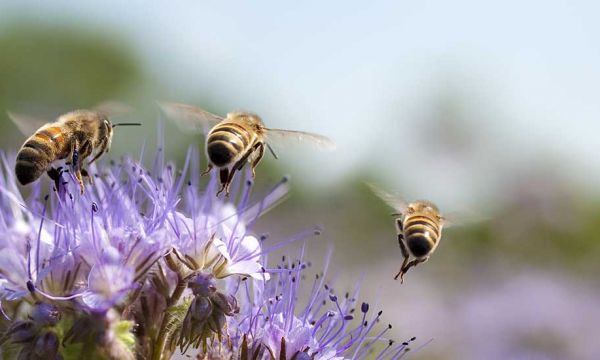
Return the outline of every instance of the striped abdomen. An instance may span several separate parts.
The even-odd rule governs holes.
[[[425,214],[414,213],[414,214],[407,214],[403,221],[403,234],[406,244],[410,251],[415,257],[420,258],[426,256],[431,253],[436,246],[441,236],[441,229],[439,221]]]
[[[226,167],[237,160],[251,148],[254,137],[244,127],[236,123],[227,122],[216,125],[208,134],[206,149],[209,160],[216,166],[220,168]]]
[[[19,182],[23,185],[28,184],[38,179],[48,168],[51,163],[58,158],[62,150],[64,142],[64,137],[61,128],[57,126],[50,126],[39,130],[24,143],[17,155],[15,170],[16,176]]]

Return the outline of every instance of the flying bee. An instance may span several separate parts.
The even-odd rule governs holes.
[[[405,202],[397,196],[386,192],[370,184],[370,186],[373,192],[397,212],[392,215],[397,216],[396,223],[398,241],[404,259],[399,271],[393,279],[400,277],[401,283],[403,283],[404,274],[411,268],[421,263],[426,262],[437,247],[441,239],[442,229],[446,222],[436,205],[429,201],[423,200],[419,200],[409,203]],[[409,261],[412,256],[413,260]]]
[[[206,139],[206,152],[209,162],[207,169],[201,175],[209,173],[215,166],[219,171],[221,189],[217,192],[217,196],[224,191],[228,196],[230,186],[236,171],[241,170],[248,161],[251,165],[251,171],[254,178],[256,167],[263,157],[266,147],[277,160],[277,156],[269,143],[276,138],[286,140],[306,141],[319,146],[332,148],[336,145],[329,139],[321,135],[306,132],[267,128],[260,117],[256,114],[245,112],[230,112],[225,118],[208,112],[194,106],[176,103],[161,103],[160,105],[166,115],[174,120],[183,129],[206,129],[210,127]]]
[[[54,122],[48,123],[28,117],[9,113],[9,117],[25,135],[33,134],[25,142],[17,154],[15,170],[16,177],[22,185],[26,185],[38,179],[46,171],[53,180],[57,181],[61,171],[50,167],[56,161],[66,159],[72,172],[79,184],[81,193],[84,193],[84,185],[82,176],[86,176],[91,183],[92,178],[83,167],[83,161],[91,155],[92,159],[87,164],[93,163],[110,149],[114,127],[126,125],[142,125],[138,123],[124,123],[112,124],[105,111],[95,110],[77,110],[62,115]]]

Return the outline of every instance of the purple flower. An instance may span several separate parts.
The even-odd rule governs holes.
[[[407,352],[409,343],[415,339],[398,343],[386,337],[392,326],[381,324],[383,311],[373,312],[368,303],[358,303],[359,287],[339,298],[327,283],[324,278],[328,265],[327,259],[324,271],[315,275],[311,285],[306,279],[306,274],[310,270],[301,256],[299,261],[292,262],[284,258],[277,268],[272,270],[273,275],[270,281],[249,283],[241,283],[236,295],[241,307],[240,316],[231,318],[229,325],[231,335],[238,347],[247,346],[247,353],[260,354],[259,359],[361,359],[369,353],[371,358],[384,359],[397,359]],[[305,301],[298,300],[306,297]]]
[[[178,238],[174,244],[176,250],[188,257],[185,262],[192,271],[210,271],[217,278],[223,278],[233,275],[244,275],[263,280],[262,267],[260,260],[261,248],[258,239],[254,236],[246,232],[245,226],[240,219],[234,206],[226,204],[218,207],[215,214],[210,214],[204,217],[188,218],[179,213],[175,213],[169,219],[177,230]],[[192,238],[203,233],[205,237],[203,241]]]
[[[380,324],[381,312],[373,313],[368,304],[357,302],[359,289],[340,297],[324,281],[324,271],[316,275],[312,283],[305,280],[309,269],[302,256],[295,263],[284,259],[275,269],[266,265],[267,253],[317,234],[318,230],[310,229],[269,247],[251,230],[256,219],[277,204],[289,191],[286,177],[260,200],[253,200],[252,181],[237,177],[231,188],[231,201],[215,197],[217,181],[215,175],[202,187],[198,152],[189,151],[182,169],[165,162],[160,149],[149,171],[131,159],[87,169],[95,181],[81,196],[76,180],[64,172],[47,192],[47,181],[35,181],[27,198],[21,195],[13,174],[14,158],[0,153],[0,310],[8,330],[0,337],[0,344],[11,343],[23,358],[79,356],[85,348],[87,357],[132,359],[137,358],[166,359],[178,349],[184,352],[192,347],[207,359],[238,356],[242,359],[360,359],[368,353],[378,359],[397,359],[406,351],[408,343],[396,343],[385,337],[391,327]]]
[[[247,225],[278,202],[287,193],[287,179],[283,181],[258,202],[251,202],[251,182],[238,182],[232,196],[240,195],[237,206],[214,197],[215,178],[211,179],[205,192],[200,190],[198,154],[189,152],[184,168],[178,173],[174,164],[165,164],[159,150],[151,170],[145,170],[139,163],[129,159],[102,168],[90,167],[89,172],[94,175],[94,185],[87,185],[85,194],[80,195],[77,184],[68,173],[62,173],[48,196],[44,195],[47,184],[43,179],[33,184],[28,199],[21,195],[13,174],[14,156],[0,155],[0,305],[5,319],[16,318],[35,303],[52,303],[63,317],[58,327],[74,324],[62,341],[84,342],[94,338],[120,339],[110,335],[109,327],[128,330],[128,319],[135,319],[137,329],[156,329],[159,337],[170,338],[169,332],[177,331],[169,321],[184,321],[171,316],[178,307],[190,306],[189,322],[202,320],[201,305],[204,298],[210,299],[211,311],[208,317],[208,336],[220,332],[225,322],[223,316],[231,316],[237,312],[237,300],[223,288],[207,297],[195,293],[194,280],[204,273],[218,279],[238,275],[264,279],[261,247],[257,238],[249,232]],[[28,339],[50,347],[52,338],[38,339],[37,335]],[[128,349],[133,347],[107,340],[113,349]],[[177,269],[172,270],[169,259],[178,261]],[[153,312],[147,312],[148,303],[156,306]],[[129,342],[124,334],[121,342]]]

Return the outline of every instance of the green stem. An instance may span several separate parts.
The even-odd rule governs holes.
[[[161,360],[166,344],[167,339],[170,337],[170,333],[167,329],[167,324],[171,321],[172,315],[172,309],[178,302],[187,286],[187,280],[183,279],[179,277],[177,285],[170,299],[168,299],[164,317],[162,321],[158,339],[154,348],[153,353],[152,360]]]

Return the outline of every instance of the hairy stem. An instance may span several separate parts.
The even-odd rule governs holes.
[[[166,328],[171,320],[173,307],[177,304],[187,286],[188,280],[178,274],[178,283],[172,295],[167,301],[167,305],[158,335],[158,337],[153,350],[152,360],[161,360],[164,352],[167,340],[170,338],[170,331]],[[167,256],[166,258],[167,262],[174,261]]]

